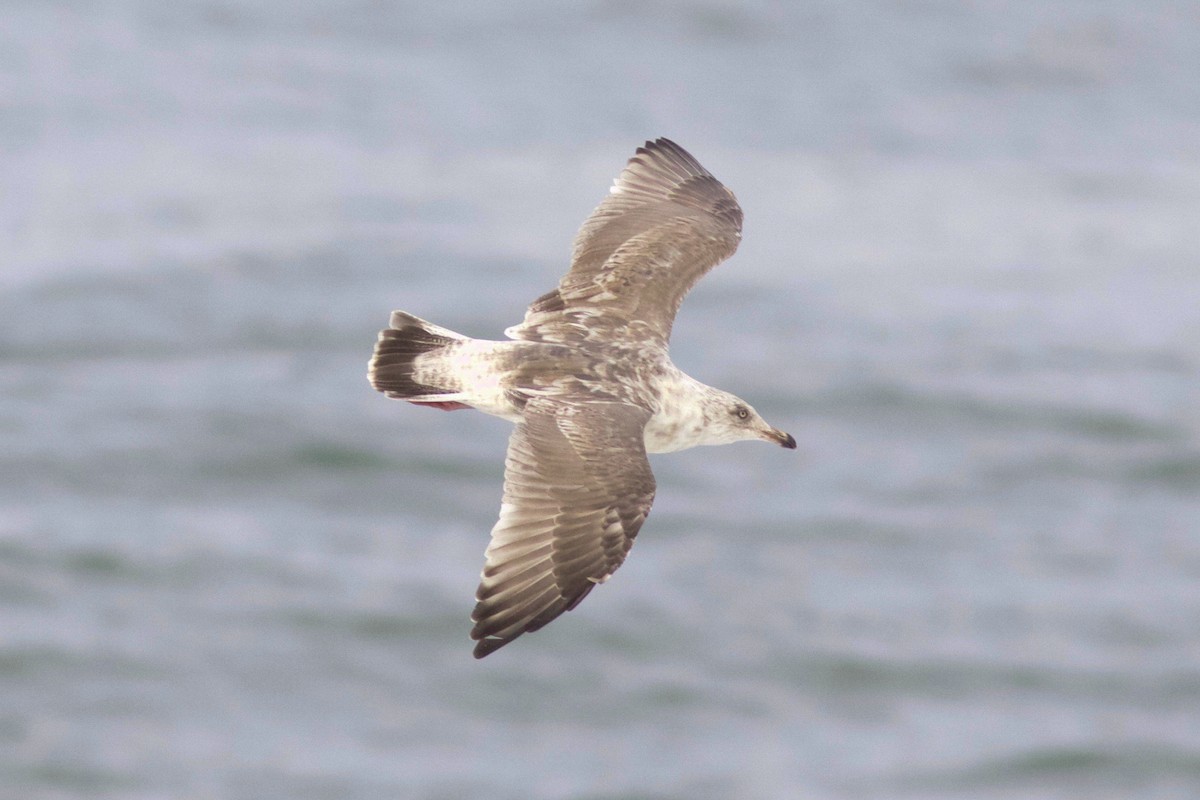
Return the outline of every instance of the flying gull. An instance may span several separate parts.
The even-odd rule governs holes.
[[[392,313],[389,328],[381,332],[367,374],[372,385],[386,396],[445,410],[471,407],[516,423],[508,445],[500,517],[492,530],[472,617],[475,658],[481,658],[576,607],[597,584],[605,582],[622,564],[652,506],[656,484],[646,455],[757,438],[795,449],[794,437],[768,424],[746,401],[687,376],[669,359],[668,344],[674,317],[685,294],[704,274],[735,252],[741,237],[742,211],[732,193],[677,144],[662,137],[639,148],[575,238],[570,269],[555,289],[533,301],[521,323],[504,331],[510,342],[472,339],[398,310]]]

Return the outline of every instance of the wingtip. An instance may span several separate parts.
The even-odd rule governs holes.
[[[492,653],[509,643],[513,639],[503,639],[490,637],[486,637],[477,641],[473,651],[473,655],[476,660],[482,659]]]
[[[648,140],[636,150],[635,154],[628,162],[631,167],[639,164],[648,169],[665,170],[677,179],[685,179],[689,177],[702,176],[713,177],[693,155],[673,140],[666,137],[659,137],[652,140]]]
[[[638,154],[650,154],[657,150],[664,150],[676,153],[686,153],[683,148],[671,139],[666,137],[658,137],[652,140],[646,140],[644,144],[636,150]]]

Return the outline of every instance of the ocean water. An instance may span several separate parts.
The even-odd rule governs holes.
[[[0,28],[0,798],[91,798],[933,799],[1190,798],[1200,796],[1200,211],[1200,6],[1187,2],[636,2],[384,3],[307,1],[24,2],[6,3]],[[507,424],[472,412],[445,414],[385,400],[364,381],[375,333],[398,307],[474,336],[496,337],[565,271],[571,236],[634,147],[656,135],[675,138],[736,192],[747,215],[743,247],[688,297],[675,330],[673,357],[691,375],[739,393],[800,442],[797,453],[750,443],[653,457],[660,496],[624,568],[575,611],[481,662],[471,659],[468,615],[500,489]]]

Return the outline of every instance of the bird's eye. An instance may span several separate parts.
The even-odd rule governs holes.
[[[744,420],[748,419],[750,415],[748,409],[742,406],[738,406],[735,410],[735,414],[739,420]]]

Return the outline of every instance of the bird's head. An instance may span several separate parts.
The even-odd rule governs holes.
[[[794,450],[797,445],[793,436],[772,426],[747,402],[727,392],[713,389],[705,404],[705,431],[704,444],[724,444],[745,440],[760,439]]]

